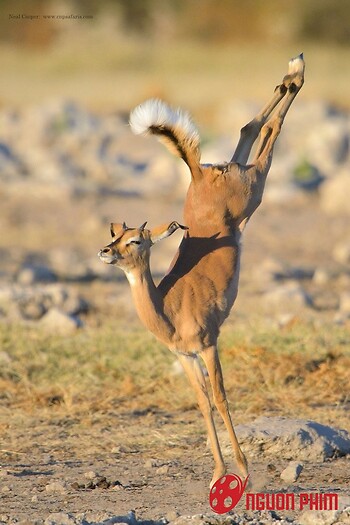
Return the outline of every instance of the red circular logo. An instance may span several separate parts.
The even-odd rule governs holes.
[[[249,475],[243,483],[241,478],[237,475],[233,474],[227,474],[216,481],[210,490],[209,501],[211,507],[213,511],[219,514],[223,514],[228,512],[234,508],[238,503],[242,496],[248,480]]]

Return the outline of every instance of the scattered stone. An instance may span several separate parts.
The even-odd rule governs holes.
[[[58,333],[62,335],[69,335],[73,333],[80,327],[82,323],[76,318],[65,313],[61,311],[57,308],[51,308],[42,318],[40,321],[40,326],[49,331],[54,333]]]
[[[265,285],[273,282],[280,279],[282,275],[284,275],[286,271],[286,267],[282,262],[275,258],[265,258],[258,266],[254,271],[254,275],[255,279]]]
[[[289,483],[294,483],[299,477],[303,469],[303,465],[300,463],[293,461],[294,462],[290,462],[288,466],[281,472],[280,477],[285,481]]]
[[[146,460],[144,464],[144,467],[147,468],[152,468],[159,467],[159,460],[150,458],[151,459]]]
[[[67,490],[67,486],[65,482],[54,481],[45,486],[46,493],[47,492],[51,494],[57,493],[61,494],[65,494]]]
[[[18,306],[22,318],[29,320],[37,320],[41,319],[47,310],[43,302],[39,298],[32,296],[19,301]]]
[[[84,484],[79,484],[78,482],[74,482],[71,484],[71,488],[74,490],[80,490],[86,487],[85,486]]]
[[[106,478],[107,477],[102,477],[95,481],[95,483],[96,487],[102,489],[106,489],[110,488],[111,484]]]
[[[93,471],[91,471],[84,474],[84,477],[89,480],[85,483],[75,482],[71,484],[71,488],[75,490],[80,490],[87,489],[85,490],[106,489],[113,488],[117,486],[121,486],[121,483],[118,481],[111,482],[104,476],[102,476]]]
[[[84,472],[84,477],[90,480],[93,480],[99,478],[100,476],[97,472],[93,471],[89,471],[85,473]]]
[[[278,457],[289,460],[310,461],[323,461],[328,458],[332,458],[346,455],[350,453],[350,436],[347,431],[334,428],[309,420],[291,419],[280,417],[268,417],[262,416],[249,424],[236,426],[236,431],[244,452],[253,457],[263,455],[267,457]],[[224,432],[220,438],[225,443],[229,444]]]
[[[39,282],[43,283],[51,283],[57,281],[57,276],[52,270],[45,266],[36,266],[27,266],[20,270],[17,276],[17,282],[20,284],[25,286],[32,285]]]
[[[73,295],[69,295],[63,303],[62,306],[63,311],[69,315],[75,316],[83,313],[87,313],[88,312],[90,307],[88,302],[84,299],[82,297]]]
[[[299,283],[291,281],[272,288],[265,293],[263,299],[265,304],[272,307],[277,307],[293,311],[301,307],[311,305],[312,301],[311,298]]]
[[[163,475],[168,474],[169,470],[169,465],[164,465],[162,466],[157,468],[156,473],[158,475]]]
[[[335,261],[341,264],[350,264],[350,242],[348,241],[346,242],[341,242],[337,244],[336,245],[333,250],[332,254]]]
[[[322,511],[306,510],[301,515],[299,518],[300,525],[332,525],[338,522],[337,517],[340,513],[339,511],[333,510]]]
[[[165,518],[167,521],[168,522],[172,522],[177,519],[180,515],[178,511],[172,510],[166,514]]]
[[[46,520],[45,519],[44,525],[79,525],[77,524],[81,522],[80,521],[78,522],[73,515],[68,513],[63,512],[59,512],[57,513],[51,513]]]

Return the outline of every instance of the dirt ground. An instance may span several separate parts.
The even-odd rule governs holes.
[[[86,520],[101,522],[109,517],[126,515],[133,509],[138,519],[157,520],[164,517],[172,521],[178,515],[210,514],[208,482],[211,476],[212,459],[206,447],[204,434],[198,436],[197,428],[201,423],[199,414],[195,409],[184,413],[167,413],[152,408],[148,411],[111,411],[103,425],[96,428],[71,431],[65,430],[70,426],[74,428],[74,422],[65,418],[45,425],[35,419],[27,423],[22,434],[15,435],[13,447],[22,442],[22,453],[16,456],[2,451],[0,520],[6,523],[41,521],[51,513],[64,511],[77,517],[83,514]],[[348,459],[340,458],[324,463],[304,464],[304,469],[296,484],[290,487],[280,479],[280,473],[287,463],[278,458],[272,462],[251,459],[251,492],[302,492],[321,491],[338,493],[341,502],[348,500],[350,479]],[[234,512],[241,512],[244,508],[243,498]],[[125,443],[113,448],[111,453],[110,444],[113,439],[118,443]],[[136,435],[142,435],[143,445],[137,446]],[[287,517],[296,513],[281,512]],[[150,437],[145,444],[145,436]]]
[[[27,412],[14,409],[8,413],[8,424],[3,425],[4,432],[0,448],[0,523],[40,523],[52,513],[63,511],[91,522],[100,522],[114,516],[124,516],[133,509],[138,519],[158,520],[163,517],[172,522],[178,515],[210,514],[208,486],[212,471],[212,458],[206,446],[206,439],[201,416],[194,404],[185,410],[165,410],[152,406],[140,409],[115,402],[109,409],[91,416],[88,423],[59,410],[47,417],[46,409]],[[278,256],[294,267],[315,267],[315,261],[322,261],[321,266],[333,272],[337,269],[331,254],[331,246],[318,241],[322,232],[323,238],[332,235],[332,246],[347,233],[347,219],[338,218],[331,220],[319,212],[316,201],[310,199],[307,207],[272,207],[258,212],[247,232],[244,247],[241,291],[232,319],[236,316],[249,327],[249,313],[256,299],[251,283],[252,272],[268,253],[272,258]],[[348,459],[340,458],[322,463],[306,463],[298,481],[290,487],[280,479],[280,474],[287,464],[283,459],[249,458],[252,483],[251,491],[337,492],[344,503],[349,496],[350,478]],[[336,279],[330,281],[320,295],[323,307],[318,310],[306,309],[304,314],[321,322],[331,319],[334,314],[334,302],[332,298],[341,285]],[[111,283],[99,284],[100,299],[112,287],[117,288],[119,282]],[[316,293],[315,283],[306,280],[303,286]],[[241,512],[244,504],[242,499],[234,512]],[[346,403],[342,409],[342,421],[346,416]],[[240,423],[242,414],[238,413],[235,418]],[[134,212],[143,215],[143,210],[136,211],[137,202]],[[232,463],[228,471],[235,471]],[[272,415],[266,409],[263,415]],[[283,244],[284,237],[289,241]]]

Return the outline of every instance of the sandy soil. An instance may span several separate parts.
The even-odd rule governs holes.
[[[2,451],[0,520],[5,522],[26,521],[44,520],[51,513],[63,511],[77,516],[83,514],[87,520],[101,521],[109,517],[124,515],[134,509],[138,518],[153,520],[165,517],[171,520],[177,515],[210,514],[208,482],[211,476],[212,460],[205,446],[205,437],[196,435],[196,428],[201,425],[200,414],[194,409],[183,414],[162,412],[154,409],[147,411],[116,411],[109,414],[107,427],[91,428],[89,442],[86,429],[73,431],[75,422],[65,419],[44,425],[34,419],[15,437],[13,446],[21,442],[25,451],[19,457]],[[348,494],[350,479],[347,459],[341,458],[329,462],[306,464],[298,481],[290,487],[280,479],[280,473],[287,463],[277,457],[275,462],[251,459],[252,492],[267,491],[309,492],[313,491],[338,492],[342,501]],[[110,449],[110,442],[114,435],[117,442],[126,444]],[[243,498],[234,512],[241,512],[244,508]],[[139,433],[143,445],[137,446],[135,438]],[[294,514],[282,511],[280,515],[291,516]],[[150,436],[146,445],[144,441],[145,436]],[[133,444],[129,445],[131,435]]]

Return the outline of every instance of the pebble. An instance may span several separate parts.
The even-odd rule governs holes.
[[[157,468],[156,473],[158,475],[163,475],[168,474],[169,470],[169,465],[164,465],[162,466]]]
[[[86,479],[93,480],[100,477],[100,475],[96,472],[91,470],[83,474]]]
[[[181,515],[175,510],[169,511],[164,517],[157,520],[145,521],[141,518],[137,518],[134,511],[130,511],[127,515],[121,516],[98,512],[93,514],[89,513],[89,519],[85,513],[74,515],[68,512],[57,512],[51,513],[45,518],[43,517],[41,522],[45,525],[82,525],[90,523],[97,525],[112,525],[117,523],[119,525],[146,525],[151,523],[154,525],[164,525],[168,523],[171,525],[228,525],[271,525],[275,524],[280,525],[349,525],[350,521],[350,507],[343,508],[336,511],[323,511],[305,510],[299,516],[294,519],[290,517],[286,518],[282,517],[279,512],[271,511],[261,511],[233,513],[221,516],[211,514]],[[0,516],[0,523],[8,524],[12,523],[10,516],[4,514]]]
[[[151,459],[146,460],[144,464],[144,467],[147,468],[153,468],[159,466],[159,460],[154,459],[150,458]]]
[[[280,477],[285,481],[289,483],[294,483],[299,477],[303,469],[303,465],[301,463],[295,462],[290,462],[288,466],[281,472]]]
[[[44,525],[77,525],[79,522],[75,519],[73,515],[68,513],[62,512],[58,512],[56,513],[51,513],[46,519],[44,523]]]
[[[45,489],[47,493],[56,493],[65,494],[67,489],[67,487],[65,483],[64,482],[54,481],[56,482],[52,482],[45,486]]]

